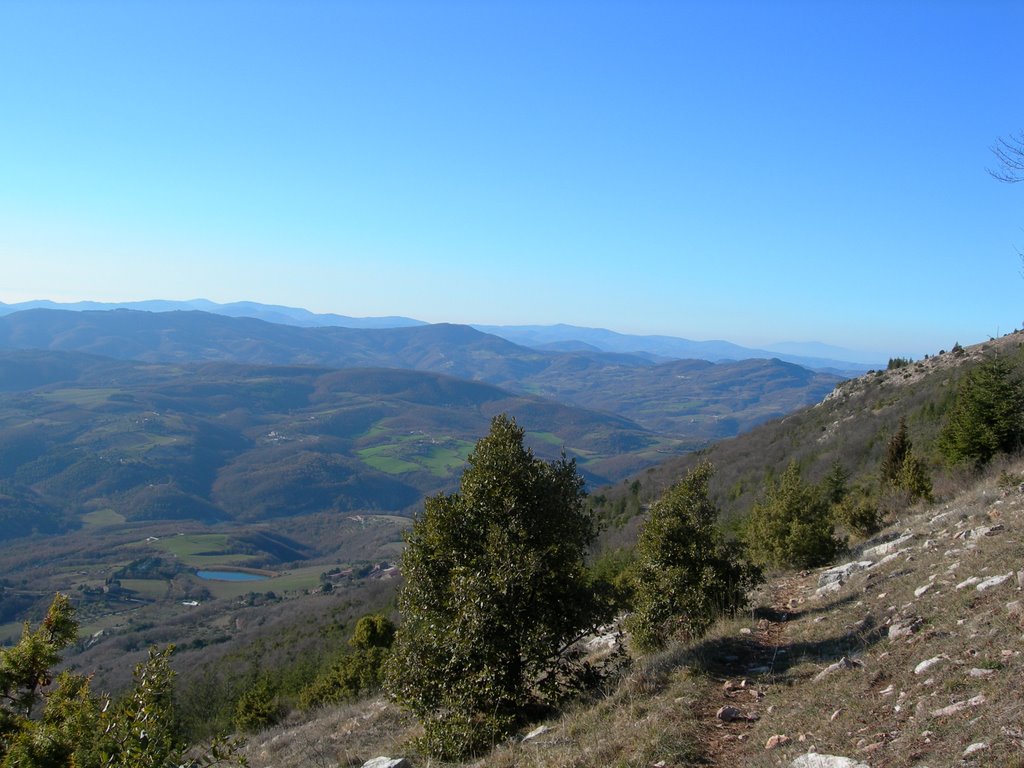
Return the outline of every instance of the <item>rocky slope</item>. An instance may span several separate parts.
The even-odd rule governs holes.
[[[1024,634],[1023,461],[999,468],[938,506],[908,508],[885,532],[855,548],[838,567],[775,577],[760,591],[750,616],[720,622],[704,640],[635,661],[629,672],[599,698],[568,711],[533,734],[500,745],[474,766],[771,766],[855,768],[1024,765]],[[416,725],[382,699],[322,711],[316,719],[293,723],[252,737],[246,752],[252,766],[359,765],[381,755],[406,756],[414,767],[438,763],[406,753]]]

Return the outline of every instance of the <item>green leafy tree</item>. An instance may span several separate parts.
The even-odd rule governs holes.
[[[477,443],[462,477],[458,493],[430,497],[408,536],[401,568],[406,579],[398,600],[402,618],[387,671],[387,687],[397,701],[412,710],[425,727],[422,746],[435,755],[452,758],[480,752],[508,734],[532,706],[554,704],[580,680],[566,651],[603,618],[600,606],[589,588],[583,555],[595,536],[595,525],[584,504],[583,482],[573,462],[563,458],[546,464],[523,445],[524,430],[504,414],[493,419],[489,434]]]
[[[844,547],[844,543],[835,537],[828,503],[817,489],[803,481],[798,464],[792,461],[778,481],[770,480],[762,497],[754,505],[745,529],[745,537],[754,560],[768,566],[806,568],[829,563]]]
[[[724,613],[732,613],[746,606],[748,592],[758,582],[760,571],[745,561],[734,544],[726,542],[717,524],[718,510],[708,497],[708,484],[714,468],[706,461],[690,471],[684,480],[674,486],[653,504],[639,537],[635,570],[635,607],[628,623],[635,645],[644,652],[661,648],[672,637],[697,638],[704,634],[715,618]]]
[[[997,356],[983,362],[970,371],[958,388],[946,423],[939,436],[939,448],[950,464],[966,463],[977,469],[984,467],[997,453],[1018,451],[1024,438],[1024,384],[1008,357]]]

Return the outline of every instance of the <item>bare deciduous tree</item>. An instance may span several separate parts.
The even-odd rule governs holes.
[[[1000,181],[1008,183],[1015,183],[1024,181],[1024,130],[1005,137],[999,137],[991,149],[998,162],[997,169],[987,168],[989,174]]]

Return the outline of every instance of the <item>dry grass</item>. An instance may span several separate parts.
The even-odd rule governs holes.
[[[773,579],[758,596],[758,607],[745,617],[719,622],[702,641],[638,660],[620,682],[604,695],[564,713],[539,738],[502,744],[473,765],[479,768],[637,766],[788,766],[796,756],[811,750],[852,757],[875,768],[926,766],[1024,766],[1024,665],[1021,618],[1010,614],[1007,603],[1024,599],[1017,576],[987,590],[956,586],[970,577],[984,578],[1024,570],[1024,495],[1002,495],[994,472],[988,480],[968,486],[949,503],[906,511],[896,524],[856,550],[850,560],[861,560],[869,547],[908,532],[914,535],[891,559],[851,575],[836,592],[816,597],[819,572]],[[248,752],[252,766],[350,766],[378,755],[406,755],[415,726],[388,704],[369,702],[324,712],[319,719],[255,737]],[[759,719],[723,724],[714,714],[727,704]],[[954,714],[935,715],[936,710],[983,696],[984,702]],[[844,656],[858,663],[816,680],[821,671]],[[914,625],[911,634],[891,639],[890,628],[903,622]],[[791,740],[777,749],[765,750],[766,741],[776,734]],[[938,656],[939,661],[917,675],[916,666]],[[984,526],[1002,526],[985,535],[967,535]],[[964,758],[965,749],[980,742],[987,745]],[[416,766],[442,764],[413,756]],[[1024,473],[1024,463],[999,468]]]

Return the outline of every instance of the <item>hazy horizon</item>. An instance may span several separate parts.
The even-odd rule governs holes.
[[[464,3],[359,2],[83,4],[44,1],[3,5],[0,94],[8,117],[0,123],[0,300],[121,301],[204,296],[221,304],[246,300],[360,317],[404,315],[425,321],[496,325],[560,323],[699,340],[722,339],[754,348],[803,339],[882,355],[916,357],[1005,333],[1020,325],[1023,185],[1002,185],[987,174],[993,142],[1024,127],[1009,98],[1018,86],[1016,52],[1024,7],[1016,3],[699,3],[638,2]]]

